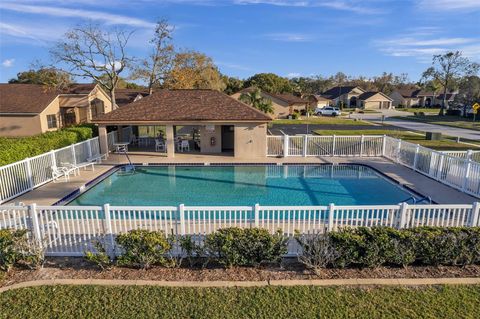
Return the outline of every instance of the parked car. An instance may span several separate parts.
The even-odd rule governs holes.
[[[331,116],[337,116],[341,115],[341,112],[339,108],[333,107],[326,107],[322,108],[316,109],[315,113],[316,115]]]

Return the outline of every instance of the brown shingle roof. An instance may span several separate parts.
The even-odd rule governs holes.
[[[71,84],[68,88],[68,89],[61,93],[68,94],[88,94],[94,89],[97,84],[93,83],[74,83],[76,84]]]
[[[309,102],[305,100],[300,97],[294,95],[290,93],[277,94],[267,93],[267,94],[277,98],[286,102],[291,105],[292,104],[304,104]]]
[[[0,113],[28,113],[37,114],[41,112],[57,97],[59,93],[57,90],[36,84],[10,84],[2,83],[0,86]]]
[[[137,96],[140,95],[143,97],[148,96],[149,92],[145,89],[117,89],[116,88],[115,93],[116,104],[122,107],[134,101]]]
[[[321,94],[323,96],[329,99],[335,99],[344,94],[346,94],[350,92],[354,89],[357,88],[363,91],[365,91],[364,90],[357,86],[337,86],[335,87],[334,87]]]
[[[131,103],[109,113],[101,115],[92,121],[94,122],[105,123],[156,121],[160,122],[179,121],[261,121],[266,122],[272,120],[269,116],[260,111],[237,100],[221,92],[212,90],[160,90],[133,103]]]

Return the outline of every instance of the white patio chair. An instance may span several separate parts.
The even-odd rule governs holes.
[[[53,182],[59,179],[60,177],[64,177],[65,181],[68,181],[71,173],[73,172],[73,170],[63,167],[51,166]]]
[[[65,162],[62,162],[60,163],[61,167],[62,167],[72,171],[74,176],[76,176],[80,174],[80,172],[79,167],[74,164]]]
[[[182,153],[184,151],[190,151],[189,142],[188,140],[182,140],[181,143],[181,149]]]
[[[133,135],[132,133],[130,140],[130,144],[133,145],[139,145],[139,140],[134,133]]]
[[[164,142],[157,139],[155,139],[155,151],[158,152],[165,152],[166,149],[165,144]]]

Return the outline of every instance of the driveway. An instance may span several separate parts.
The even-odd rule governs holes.
[[[448,126],[433,124],[397,119],[391,119],[390,116],[402,116],[411,115],[411,113],[392,110],[382,110],[382,113],[351,114],[351,117],[369,121],[375,123],[382,123],[382,115],[385,115],[385,123],[391,125],[409,130],[428,132],[441,133],[444,135],[466,139],[475,140],[480,140],[480,131],[452,127]]]

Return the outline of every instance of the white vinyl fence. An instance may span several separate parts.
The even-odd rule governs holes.
[[[97,137],[68,146],[17,162],[0,167],[0,204],[29,191],[46,183],[52,181],[52,166],[62,166],[62,163],[67,163],[74,164],[86,162],[91,158],[99,157],[100,151],[98,137]]]
[[[267,136],[267,155],[278,157],[343,156],[355,157],[381,156],[412,169],[468,194],[480,197],[480,161],[475,160],[480,156],[480,152],[469,151],[463,152],[437,151],[398,139],[386,136],[324,136],[306,135],[292,136],[285,135],[281,136]]]
[[[87,249],[92,249],[93,240],[102,240],[110,252],[115,251],[115,235],[134,229],[142,229],[160,231],[174,235],[192,235],[200,241],[205,235],[226,227],[261,227],[273,233],[279,230],[286,236],[292,238],[296,232],[307,234],[340,230],[343,227],[357,227],[390,226],[398,229],[425,226],[438,226],[442,227],[457,226],[479,226],[480,202],[469,205],[410,205],[403,203],[398,205],[366,206],[337,206],[333,204],[326,206],[277,206],[203,207],[172,206],[164,207],[116,207],[107,205],[101,206],[38,206],[34,204],[27,206],[0,206],[0,228],[29,229],[34,239],[44,243],[48,256],[82,256]],[[289,255],[296,254],[296,246],[290,242],[289,247]]]

